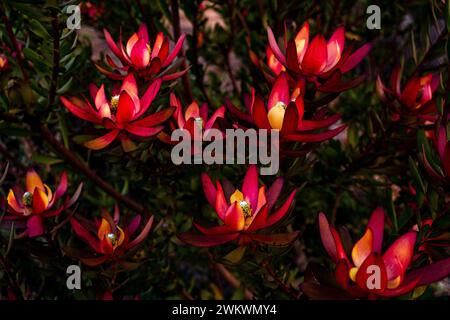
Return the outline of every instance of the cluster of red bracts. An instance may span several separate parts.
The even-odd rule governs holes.
[[[66,197],[59,206],[55,208],[66,193],[68,188],[68,180],[66,172],[61,173],[60,181],[54,193],[41,179],[34,169],[29,169],[26,175],[25,192],[17,186],[10,190],[6,200],[8,215],[3,216],[0,220],[0,227],[10,227],[13,222],[16,229],[26,229],[15,238],[27,237],[32,238],[50,234],[64,224],[67,219],[51,230],[47,230],[44,221],[57,216],[75,204],[81,193],[83,183],[80,184],[72,197]],[[129,268],[132,264],[126,260],[147,237],[151,229],[153,221],[152,215],[137,234],[143,218],[139,215],[135,216],[129,223],[122,221],[123,228],[119,227],[120,217],[119,208],[116,206],[113,218],[106,211],[102,212],[102,219],[96,219],[93,223],[82,218],[69,218],[72,228],[76,235],[90,246],[93,252],[90,257],[83,254],[75,254],[75,249],[66,247],[65,252],[89,266],[95,266],[107,262],[114,262]]]
[[[305,110],[303,98],[304,94],[304,86],[302,81],[294,84],[293,89],[290,89],[288,77],[285,72],[281,72],[274,82],[267,104],[252,88],[252,94],[247,104],[245,113],[241,111],[228,101],[226,105],[231,114],[240,121],[235,127],[247,128],[245,126],[251,126],[260,129],[275,130],[279,130],[281,142],[290,142],[313,143],[321,142],[333,138],[345,129],[346,125],[341,125],[333,129],[328,129],[340,120],[341,116],[337,114],[326,117],[326,109],[322,109],[317,112],[309,119],[305,119]]]
[[[75,97],[71,99],[61,97],[62,102],[66,108],[79,118],[89,121],[108,130],[108,133],[84,143],[85,146],[91,149],[97,150],[105,148],[117,138],[119,138],[125,151],[132,151],[135,147],[129,137],[130,135],[145,138],[155,136],[164,128],[161,124],[170,118],[175,108],[168,108],[147,116],[145,114],[151,105],[158,92],[161,85],[161,79],[155,80],[147,89],[144,94],[140,97],[135,79],[133,74],[129,74],[124,80],[119,90],[113,90],[110,98],[107,98],[104,85],[98,89],[95,85],[91,84],[89,89],[91,97],[94,102],[94,106],[86,99],[80,99]]]
[[[173,72],[178,66],[176,63],[172,64],[182,48],[185,38],[184,34],[180,37],[175,45],[174,49],[170,52],[168,37],[161,32],[157,36],[153,46],[150,41],[146,25],[142,24],[139,28],[138,32],[133,34],[128,40],[124,49],[121,35],[117,45],[109,32],[105,28],[104,33],[107,44],[115,56],[120,62],[121,66],[117,63],[108,55],[106,55],[107,62],[114,72],[109,71],[98,65],[96,65],[100,71],[112,79],[118,80],[123,78],[131,72],[135,72],[138,76],[147,80],[153,80],[160,77],[163,81],[168,81],[173,80],[183,75],[187,70],[179,72]]]
[[[402,66],[396,66],[391,75],[390,86],[386,87],[379,76],[377,79],[376,84],[378,94],[383,102],[389,106],[393,113],[393,120],[399,120],[401,115],[412,115],[415,119],[419,119],[423,121],[435,121],[437,117],[437,111],[435,98],[433,98],[434,91],[438,88],[440,79],[438,75],[427,74],[423,76],[413,76],[409,78],[402,90],[401,82],[402,74]]]
[[[286,42],[287,36],[285,35],[284,53],[280,48],[270,26],[267,30],[268,32],[269,47],[267,49],[267,63],[273,74],[278,75],[285,70],[295,82],[304,80],[314,84],[319,91],[324,92],[342,92],[358,85],[364,79],[360,77],[343,82],[342,75],[356,67],[369,52],[371,48],[371,44],[365,44],[354,52],[347,48],[344,51],[345,41],[345,31],[344,27],[338,28],[333,34],[327,42],[324,36],[319,33],[309,42],[309,25],[306,21],[303,26],[294,38]],[[270,81],[274,77],[266,73]]]
[[[138,31],[129,39],[125,49],[120,41],[119,45],[115,44],[109,32],[105,30],[105,38],[114,55],[120,60],[123,66],[118,68],[111,57],[107,56],[107,62],[120,73],[108,72],[99,66],[99,69],[113,79],[124,79],[121,88],[113,91],[110,97],[106,97],[103,84],[98,90],[93,84],[90,89],[93,105],[87,99],[61,97],[61,102],[76,116],[102,127],[109,131],[100,137],[85,143],[86,147],[93,149],[103,149],[117,138],[122,142],[122,146],[125,151],[133,151],[136,147],[130,137],[138,138],[156,136],[163,142],[171,143],[169,132],[163,132],[163,124],[173,115],[174,121],[169,122],[167,128],[172,131],[178,128],[192,130],[195,124],[201,123],[202,129],[218,128],[217,122],[225,117],[225,107],[219,107],[208,120],[208,108],[204,103],[200,108],[194,100],[184,112],[180,100],[172,93],[170,99],[170,107],[152,115],[144,116],[157,93],[163,80],[173,80],[184,72],[170,75],[167,70],[159,71],[170,66],[182,47],[184,36],[179,39],[173,51],[169,53],[169,42],[163,34],[158,34],[154,46],[150,46],[146,25],[141,25]],[[344,28],[339,28],[327,43],[322,36],[318,36],[309,44],[309,27],[307,22],[293,42],[286,47],[286,58],[282,55],[269,28],[269,42],[275,57],[282,67],[273,67],[276,72],[271,93],[267,103],[252,90],[252,97],[248,101],[246,114],[227,102],[228,109],[238,122],[235,127],[245,128],[252,126],[260,129],[279,130],[283,141],[313,143],[331,139],[345,129],[343,125],[330,129],[341,117],[337,114],[326,116],[326,107],[312,113],[306,112],[303,100],[307,81],[322,82],[319,87],[325,91],[341,92],[347,88],[340,82],[340,74],[351,70],[367,55],[371,45],[366,45],[351,54],[344,50]],[[140,99],[134,75],[151,83]],[[296,53],[296,69],[291,62],[291,46]],[[339,74],[337,82],[335,74]]]
[[[222,106],[215,110],[213,114],[209,117],[208,115],[209,107],[205,102],[199,107],[198,103],[194,101],[187,107],[183,114],[183,108],[181,102],[178,97],[176,97],[174,93],[171,93],[170,98],[170,104],[171,108],[175,108],[172,121],[169,122],[168,127],[171,133],[173,130],[180,129],[187,130],[191,137],[196,137],[195,129],[200,128],[202,132],[199,134],[204,134],[205,131],[213,128],[216,129],[220,129],[219,123],[220,119],[225,119],[225,107]],[[177,142],[172,141],[170,136],[167,132],[162,132],[158,135],[158,139],[168,144],[173,144]]]
[[[78,187],[72,198],[67,197],[58,208],[55,208],[59,200],[63,198],[68,188],[68,182],[67,175],[64,171],[61,175],[59,184],[54,193],[48,185],[43,183],[40,177],[34,169],[29,169],[26,175],[25,192],[18,186],[10,190],[7,197],[8,212],[11,214],[2,218],[2,224],[6,224],[13,221],[16,228],[24,229],[26,230],[17,237],[22,237],[27,236],[31,238],[43,235],[45,232],[44,220],[58,216],[64,210],[72,206],[77,200],[81,192],[82,186],[82,182]]]
[[[114,262],[125,267],[130,266],[129,258],[135,253],[136,249],[147,237],[151,229],[153,222],[153,216],[150,217],[143,227],[141,231],[137,234],[142,221],[141,215],[137,215],[128,223],[125,221],[120,221],[120,215],[119,208],[116,206],[113,218],[107,211],[102,212],[102,219],[97,219],[93,222],[74,218],[71,219],[70,222],[75,233],[80,239],[87,243],[93,252],[89,255],[81,254],[74,255],[86,265],[94,267],[103,263]],[[119,224],[124,226],[120,228]],[[73,253],[72,249],[69,254]]]
[[[221,222],[219,226],[206,228],[194,222],[194,225],[200,233],[189,232],[180,234],[179,238],[185,243],[200,247],[211,247],[234,241],[241,246],[257,243],[278,246],[287,245],[297,238],[299,232],[294,232],[277,234],[260,232],[278,223],[288,212],[292,205],[297,190],[292,191],[285,202],[277,210],[273,210],[281,193],[284,181],[279,177],[267,191],[265,186],[259,187],[258,178],[258,168],[252,164],[246,174],[242,186],[242,191],[233,187],[230,183],[222,183],[216,180],[215,186],[207,174],[202,174],[203,191],[208,202],[214,209]]]
[[[341,298],[386,297],[394,297],[406,294],[419,287],[441,280],[450,274],[450,257],[410,270],[412,266],[417,236],[417,231],[414,229],[405,233],[396,240],[382,253],[383,238],[385,214],[383,208],[377,208],[370,217],[367,228],[362,238],[355,243],[351,251],[351,259],[349,259],[338,231],[330,225],[324,213],[319,213],[319,225],[322,242],[326,251],[335,264],[335,282],[339,288],[327,288],[316,279],[309,278],[301,287],[307,295],[310,291],[314,296],[319,286],[324,294],[342,294]]]

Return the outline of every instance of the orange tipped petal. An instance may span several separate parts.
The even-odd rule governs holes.
[[[113,130],[103,136],[100,137],[86,142],[84,144],[87,148],[95,150],[99,150],[104,148],[114,141],[114,140],[118,135],[120,131],[121,130]]]
[[[156,38],[152,51],[151,57],[152,59],[158,56],[161,49],[163,45],[164,41],[164,34],[161,32],[159,32]]]
[[[188,106],[188,107],[185,112],[185,120],[187,120],[191,118],[199,118],[200,116],[200,110],[197,102],[195,101]]]
[[[104,84],[102,84],[100,88],[97,92],[95,98],[95,105],[97,109],[97,110],[101,110],[105,104],[108,106],[109,106],[108,100],[106,98]],[[109,107],[108,108],[109,110]]]
[[[29,169],[26,175],[26,191],[29,192],[33,192],[36,187],[42,191],[46,190],[45,189],[44,185],[40,177],[36,172],[34,169]]]
[[[352,259],[356,267],[360,267],[366,259],[373,251],[373,235],[372,230],[368,229],[367,229],[365,233],[361,239],[354,245],[351,255],[352,255]]]
[[[12,189],[10,189],[7,198],[7,202],[10,207],[16,212],[18,213],[22,212],[23,209],[17,200],[14,193]]]
[[[134,33],[129,39],[127,42],[126,47],[126,53],[127,53],[130,58],[131,56],[132,50],[137,42],[139,41],[139,35],[136,33]]]
[[[324,70],[324,72],[331,70],[335,66],[337,65],[341,58],[344,48],[345,38],[345,34],[344,36],[345,31],[343,27],[339,27],[335,32],[330,39],[327,44],[327,64]]]
[[[298,60],[300,64],[305,54],[306,50],[308,46],[309,38],[309,26],[308,22],[305,22],[303,26],[299,32],[297,34],[295,38],[295,42],[298,59]]]

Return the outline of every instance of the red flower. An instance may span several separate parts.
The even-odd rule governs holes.
[[[331,139],[345,129],[345,124],[334,129],[320,132],[315,131],[325,129],[337,122],[341,118],[338,114],[325,118],[322,112],[318,112],[313,120],[304,119],[303,89],[301,84],[297,85],[294,90],[290,91],[287,76],[285,72],[281,72],[273,85],[268,101],[266,106],[262,99],[255,94],[255,90],[252,90],[252,96],[248,107],[247,108],[248,114],[242,112],[230,103],[226,104],[231,113],[241,120],[252,124],[261,129],[273,129],[280,130],[280,137],[286,140],[302,142],[318,142]]]
[[[298,236],[298,232],[287,233],[283,234],[261,234],[255,232],[271,227],[283,218],[287,213],[292,204],[297,190],[292,191],[285,203],[274,213],[270,214],[280,194],[283,184],[283,178],[277,179],[267,192],[265,186],[258,188],[258,170],[256,166],[252,164],[247,171],[242,187],[242,192],[238,189],[231,189],[224,187],[217,181],[215,187],[208,175],[202,173],[202,182],[205,195],[209,203],[215,210],[222,224],[218,226],[210,228],[205,228],[194,222],[195,226],[202,234],[188,233],[179,234],[179,238],[184,242],[194,246],[203,247],[208,247],[217,246],[231,241],[236,240],[239,245],[247,245],[254,241],[265,244],[274,245],[286,245],[292,241]]]
[[[150,85],[143,96],[139,98],[138,90],[134,76],[130,73],[124,80],[119,92],[113,92],[111,99],[107,99],[103,84],[99,89],[94,85],[90,86],[91,97],[94,102],[95,107],[86,99],[73,98],[69,99],[61,97],[62,102],[66,108],[79,118],[92,122],[97,125],[102,126],[110,132],[100,137],[84,143],[86,147],[96,150],[104,148],[114,141],[121,133],[120,137],[124,151],[132,150],[131,142],[128,136],[129,134],[141,137],[150,137],[156,135],[164,128],[161,124],[170,118],[175,108],[168,108],[145,117],[144,115],[149,108],[157,93],[161,84],[161,80],[157,80]]]
[[[422,148],[421,159],[423,164],[429,175],[437,181],[444,182],[450,182],[450,141],[448,141],[446,120],[442,119],[436,136],[433,139],[435,143],[438,155],[438,161],[433,161],[432,158],[434,158],[427,151],[425,147]],[[434,164],[440,160],[440,163]]]
[[[353,247],[351,254],[351,260],[347,258],[341,239],[335,228],[329,225],[326,217],[323,213],[319,213],[319,223],[321,239],[325,249],[336,265],[336,282],[354,296],[360,296],[371,295],[387,297],[393,297],[405,294],[420,286],[426,285],[440,280],[450,274],[450,258],[444,259],[428,265],[409,271],[413,258],[414,247],[416,243],[417,231],[410,231],[398,238],[385,252],[381,255],[385,214],[383,208],[377,208],[371,215],[364,235]],[[379,285],[372,287],[369,283],[374,272],[376,266],[379,270],[378,279]]]
[[[8,70],[10,66],[9,65],[8,59],[7,58],[4,54],[0,54],[0,71],[4,71]]]
[[[390,87],[385,87],[380,77],[378,76],[376,84],[378,93],[383,101],[389,105],[397,116],[403,113],[415,115],[423,119],[432,121],[436,119],[436,114],[437,110],[433,94],[439,85],[439,75],[428,74],[424,76],[414,76],[409,79],[403,89],[401,87],[402,67],[397,66],[392,73],[390,81]],[[400,110],[397,105],[393,104],[390,98],[391,97],[400,103],[401,107]]]
[[[225,113],[225,107],[222,106],[215,110],[211,117],[208,116],[209,106],[205,103],[203,103],[200,108],[198,104],[195,100],[187,107],[184,113],[180,100],[176,97],[174,93],[171,93],[170,98],[170,106],[176,109],[173,115],[174,121],[170,123],[170,128],[172,131],[176,129],[183,129],[188,130],[191,137],[194,137],[194,129],[197,124],[202,131],[202,135],[206,129],[218,128],[218,119],[224,119]],[[171,144],[177,142],[172,142],[170,137],[166,132],[162,132],[157,136],[160,140],[166,143]]]
[[[26,228],[25,232],[20,236],[36,237],[42,235],[44,232],[43,220],[52,217],[58,216],[62,211],[75,203],[81,193],[82,183],[79,186],[77,190],[70,200],[68,197],[58,209],[52,209],[56,204],[66,193],[68,184],[66,172],[61,173],[60,182],[54,193],[48,185],[44,184],[39,176],[34,169],[29,169],[26,175],[26,183],[25,192],[20,191],[17,186],[14,192],[11,188],[7,196],[8,210],[12,215],[2,218],[6,221],[16,221],[17,226]],[[16,197],[21,193],[21,198]]]
[[[81,12],[83,15],[87,15],[88,17],[94,21],[97,21],[99,17],[101,17],[105,12],[105,8],[103,4],[97,5],[89,1],[85,2],[82,2],[80,5]]]
[[[362,78],[352,80],[346,83],[341,82],[341,76],[355,67],[369,52],[371,48],[371,44],[365,44],[356,51],[344,50],[345,40],[345,31],[344,27],[338,28],[327,42],[323,35],[319,34],[309,41],[309,25],[307,21],[305,23],[294,39],[290,39],[285,46],[285,54],[280,49],[274,35],[270,27],[266,30],[268,31],[269,48],[267,53],[268,65],[277,76],[281,71],[286,70],[292,78],[297,81],[304,78],[311,82],[316,84],[319,90],[323,92],[338,92],[346,90],[359,84]]]
[[[123,79],[125,74],[129,73],[131,69],[137,72],[138,76],[147,79],[154,79],[160,77],[166,81],[175,79],[183,75],[187,70],[179,72],[171,73],[178,65],[170,66],[182,48],[185,37],[184,33],[179,39],[171,53],[170,51],[168,37],[161,32],[159,32],[152,47],[148,34],[147,28],[145,24],[141,24],[137,33],[134,33],[128,40],[124,49],[121,36],[118,44],[115,43],[109,32],[105,28],[104,33],[107,44],[113,53],[120,61],[122,66],[117,65],[113,59],[108,55],[106,55],[107,62],[110,67],[117,72],[111,72],[97,65],[97,68],[104,74],[113,79]]]
[[[142,218],[139,214],[128,224],[123,228],[119,226],[120,214],[117,205],[115,209],[114,217],[111,217],[108,212],[103,212],[102,219],[96,219],[94,223],[87,221],[82,222],[74,218],[70,220],[73,230],[78,237],[87,243],[96,254],[96,257],[83,257],[79,259],[88,266],[95,266],[109,261],[113,261],[125,265],[127,264],[127,257],[134,249],[146,239],[151,229],[153,221],[153,215],[146,223],[139,234],[135,236],[141,223]],[[96,230],[95,234],[89,230]]]

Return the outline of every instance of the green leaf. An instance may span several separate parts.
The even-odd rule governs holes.
[[[73,77],[71,77],[66,83],[57,90],[57,94],[60,95],[64,94],[65,93],[69,90],[71,85],[73,81]]]
[[[425,286],[421,286],[414,289],[412,296],[412,300],[415,300],[419,298],[424,294],[427,288],[426,284]]]
[[[421,176],[415,162],[414,161],[410,156],[408,160],[408,161],[412,176],[413,179],[415,183],[416,187],[420,189],[419,191],[423,194],[427,193],[426,192],[426,187]]]
[[[69,142],[68,135],[68,131],[64,115],[60,113],[59,112],[58,117],[59,126],[61,133],[62,137],[65,147],[69,149]]]
[[[63,161],[63,160],[56,158],[48,156],[36,154],[32,156],[32,160],[37,163],[42,164],[52,165],[56,164],[64,162]]]
[[[52,66],[50,62],[39,54],[34,51],[28,47],[27,47],[23,49],[23,52],[26,58],[32,61],[35,66],[42,70],[46,70],[47,68],[51,68]]]
[[[226,260],[234,264],[240,262],[244,254],[245,254],[246,248],[245,246],[239,246],[239,247],[228,253],[224,258]]]
[[[39,21],[35,19],[31,19],[30,23],[30,27],[31,27],[29,30],[36,35],[41,38],[47,40],[51,40],[52,38],[45,28]]]
[[[391,217],[393,222],[395,231],[398,232],[399,228],[396,210],[395,211],[395,206],[392,197],[392,190],[393,189],[389,188],[387,190],[388,203],[387,208],[388,213]]]
[[[445,17],[447,29],[447,30],[450,34],[450,1],[447,0],[446,3],[445,13]]]

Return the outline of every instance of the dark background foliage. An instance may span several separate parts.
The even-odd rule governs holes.
[[[156,226],[133,260],[140,263],[137,270],[121,272],[111,284],[112,270],[105,267],[83,268],[83,290],[70,292],[65,286],[67,265],[79,263],[62,254],[59,248],[84,246],[73,236],[67,223],[50,244],[44,239],[12,239],[10,230],[0,231],[0,252],[15,274],[18,285],[26,297],[44,299],[100,298],[105,292],[113,290],[115,298],[166,299],[170,298],[245,299],[247,288],[258,298],[291,298],[288,288],[296,292],[309,262],[331,265],[322,246],[316,221],[317,214],[322,211],[335,223],[346,227],[352,240],[362,236],[369,215],[379,204],[387,209],[388,217],[386,244],[425,218],[440,218],[438,228],[448,231],[449,221],[448,187],[431,182],[418,160],[423,131],[394,126],[389,113],[376,94],[375,81],[377,74],[387,81],[395,65],[403,62],[405,75],[441,72],[442,84],[446,83],[448,76],[448,34],[445,30],[444,3],[440,1],[377,1],[382,13],[380,30],[366,29],[367,7],[373,1],[270,1],[203,1],[185,0],[89,1],[100,8],[100,15],[82,15],[82,31],[72,34],[65,27],[64,2],[19,0],[2,2],[2,12],[7,14],[26,60],[21,69],[10,53],[6,53],[13,70],[1,74],[1,113],[32,119],[32,124],[14,123],[3,116],[0,121],[0,164],[11,163],[0,192],[4,197],[11,186],[22,183],[27,167],[34,167],[50,185],[62,170],[68,171],[71,193],[82,180],[85,188],[76,208],[62,214],[56,224],[72,212],[89,218],[99,216],[101,207],[112,211],[116,201],[74,167],[45,138],[38,127],[42,122],[65,147],[123,195],[129,196],[155,216]],[[213,249],[200,249],[181,244],[175,234],[191,229],[192,220],[214,221],[214,214],[203,195],[198,174],[205,172],[216,178],[226,178],[239,186],[247,166],[174,166],[170,159],[170,147],[156,140],[140,143],[137,150],[125,154],[118,144],[101,151],[90,151],[76,142],[95,131],[92,126],[68,113],[59,101],[58,96],[87,94],[88,83],[110,83],[95,67],[91,60],[102,60],[104,45],[100,31],[106,27],[117,40],[121,28],[125,40],[144,22],[148,25],[151,38],[160,30],[171,36],[177,25],[188,34],[185,47],[186,65],[191,66],[187,77],[165,85],[154,103],[154,109],[167,106],[170,91],[174,90],[187,106],[191,99],[207,102],[214,111],[228,98],[237,106],[242,106],[251,86],[267,98],[270,87],[261,71],[251,60],[251,53],[264,62],[267,42],[266,26],[271,26],[277,36],[282,36],[285,26],[293,35],[306,20],[311,23],[311,35],[320,32],[329,37],[338,26],[346,26],[346,36],[357,46],[372,41],[373,48],[369,56],[352,72],[366,75],[365,81],[358,87],[343,93],[331,103],[332,109],[343,114],[343,120],[348,126],[346,134],[319,146],[305,158],[283,159],[280,172],[288,182],[281,196],[283,200],[294,186],[300,187],[293,210],[277,230],[301,230],[301,237],[288,248],[261,248],[254,252],[247,251],[238,264],[223,258],[237,246],[228,245]],[[424,292],[415,290],[415,298],[430,298],[436,295],[448,295],[448,287],[431,286]],[[14,47],[3,24],[0,28],[0,42],[3,52]],[[5,295],[10,282],[0,267],[0,292]],[[236,289],[221,268],[222,264],[242,286]],[[119,203],[123,216],[135,214],[125,204]],[[181,11],[181,24],[172,15],[177,5]],[[438,248],[435,258],[448,256],[448,250]],[[443,84],[437,94],[445,99],[448,94]],[[55,29],[60,47],[55,61]],[[269,185],[276,177],[266,176],[261,179]],[[56,62],[57,83],[52,82]]]

